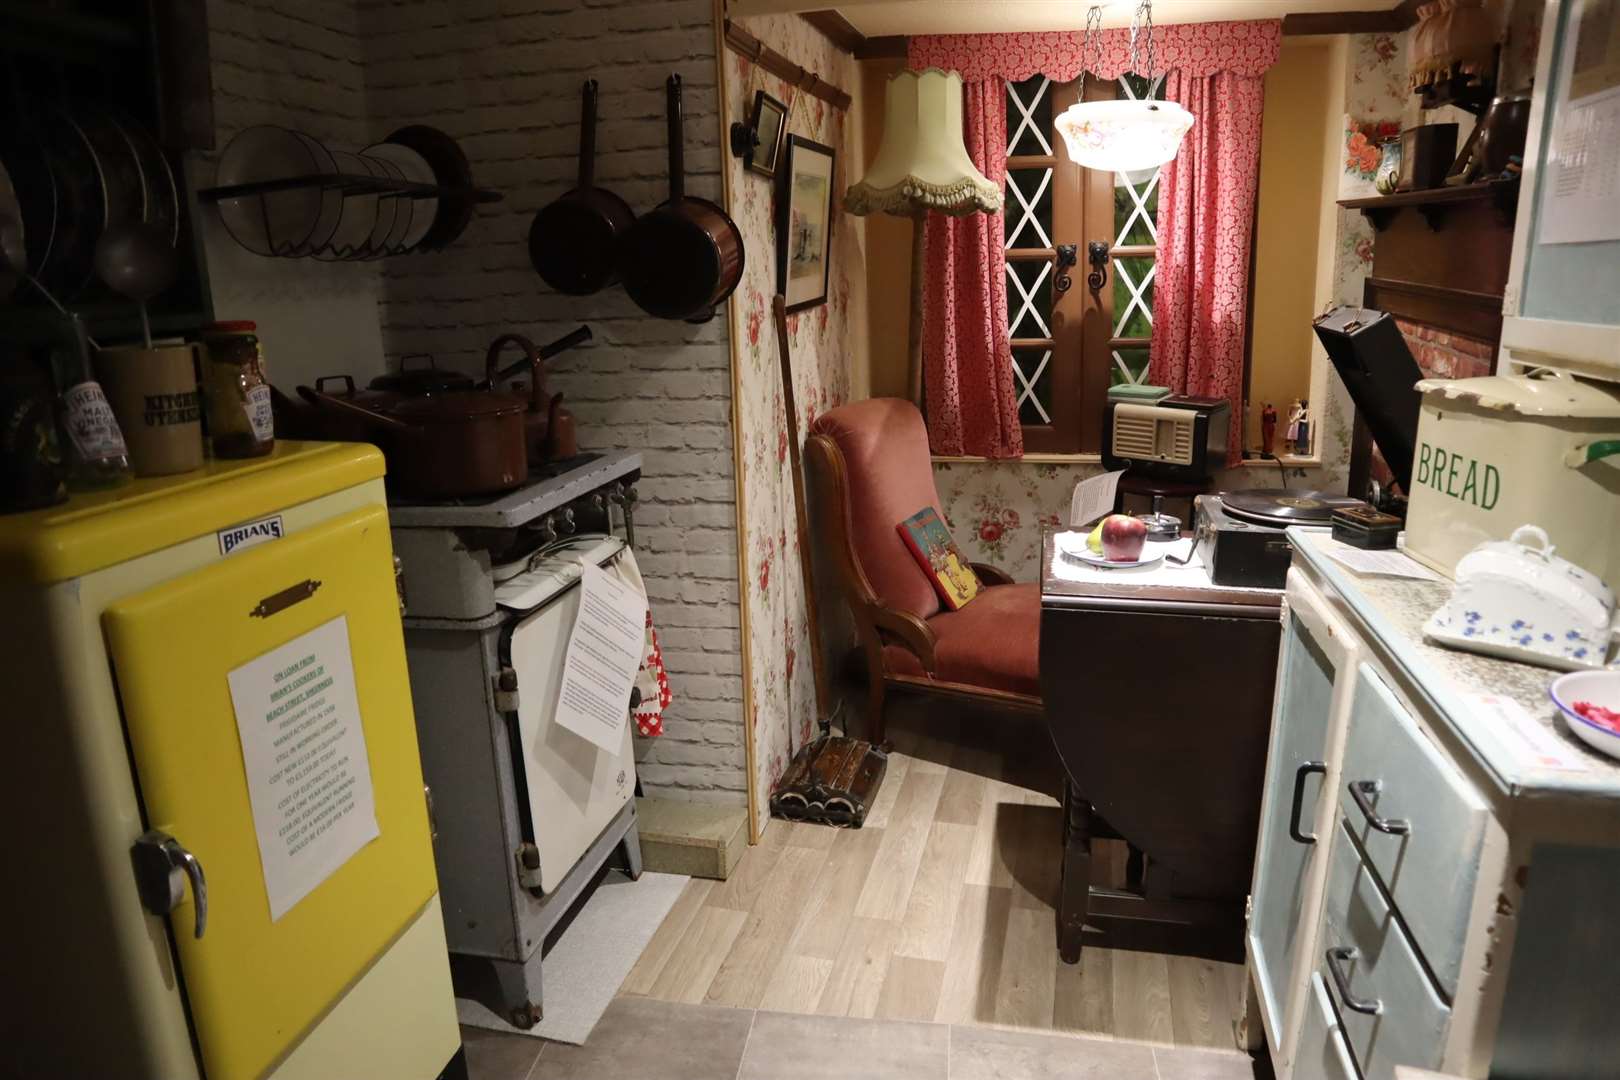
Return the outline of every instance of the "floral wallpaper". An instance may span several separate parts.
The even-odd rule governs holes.
[[[732,215],[743,234],[747,255],[745,272],[730,306],[734,348],[743,547],[747,564],[742,597],[746,608],[750,714],[754,753],[749,798],[760,829],[766,826],[769,794],[795,751],[815,734],[816,702],[801,574],[777,341],[771,306],[776,274],[775,183],[745,168],[741,159],[727,154]],[[855,219],[835,208],[828,303],[787,317],[801,440],[815,416],[849,399],[850,353],[859,329],[852,318],[850,277],[863,265]],[[787,130],[836,149],[834,200],[840,206],[855,151],[855,130],[844,113],[807,94],[795,104],[790,86],[729,50],[725,55],[723,94],[728,122],[746,117],[758,88],[790,106]],[[856,62],[798,16],[784,15],[741,18],[738,23],[771,47],[851,93],[858,93],[860,80]],[[852,637],[828,568],[816,564],[817,599],[829,672],[834,671]]]

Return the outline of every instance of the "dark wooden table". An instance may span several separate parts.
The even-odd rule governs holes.
[[[1044,537],[1040,647],[1041,686],[1050,732],[1066,773],[1063,879],[1058,915],[1059,949],[1067,962],[1079,959],[1082,927],[1088,918],[1115,917],[1186,923],[1240,924],[1254,856],[1281,622],[1281,591],[1214,586],[1200,567],[1092,570],[1055,553],[1053,532]],[[1132,846],[1128,889],[1091,887],[1091,837],[1119,836]]]

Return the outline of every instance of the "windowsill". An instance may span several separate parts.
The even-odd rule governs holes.
[[[933,464],[1001,464],[1016,465],[1021,464],[1092,465],[1101,464],[1101,454],[1092,453],[1062,454],[1058,453],[1031,453],[1017,459],[995,459],[979,456],[931,455]],[[1322,463],[1320,456],[1304,456],[1286,455],[1278,459],[1249,458],[1241,461],[1241,467],[1275,469],[1279,459],[1284,468],[1311,468],[1320,467]]]
[[[1031,453],[1015,459],[994,459],[978,456],[932,455],[932,463],[937,464],[1027,464],[1031,465],[1046,464],[1075,465],[1101,464],[1100,454],[1094,453],[1063,454],[1057,453]]]

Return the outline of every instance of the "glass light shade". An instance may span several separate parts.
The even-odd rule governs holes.
[[[845,197],[845,208],[859,216],[879,212],[911,217],[930,209],[953,216],[977,212],[994,213],[1002,208],[1002,192],[976,168],[968,154],[964,139],[962,79],[958,73],[932,68],[921,71],[902,71],[888,81],[885,99],[885,124],[882,143],[864,179],[850,187]]]
[[[1103,171],[1130,172],[1157,167],[1175,158],[1183,138],[1194,123],[1193,115],[1176,102],[1159,101],[1114,100],[1076,103],[1056,119],[1055,125],[1064,141],[1071,160],[1084,167]]]

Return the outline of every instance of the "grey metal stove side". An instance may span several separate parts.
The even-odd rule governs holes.
[[[480,1000],[521,1028],[531,1026],[543,1016],[542,962],[546,940],[616,853],[632,878],[640,875],[641,860],[634,799],[625,804],[551,893],[538,896],[539,852],[524,834],[527,793],[514,765],[515,705],[502,685],[504,636],[521,616],[497,609],[488,552],[462,541],[462,530],[521,527],[636,477],[641,466],[640,454],[620,452],[575,472],[532,486],[485,507],[391,507],[394,545],[403,565],[407,657],[425,780],[433,794],[436,856],[447,937],[458,994]]]

